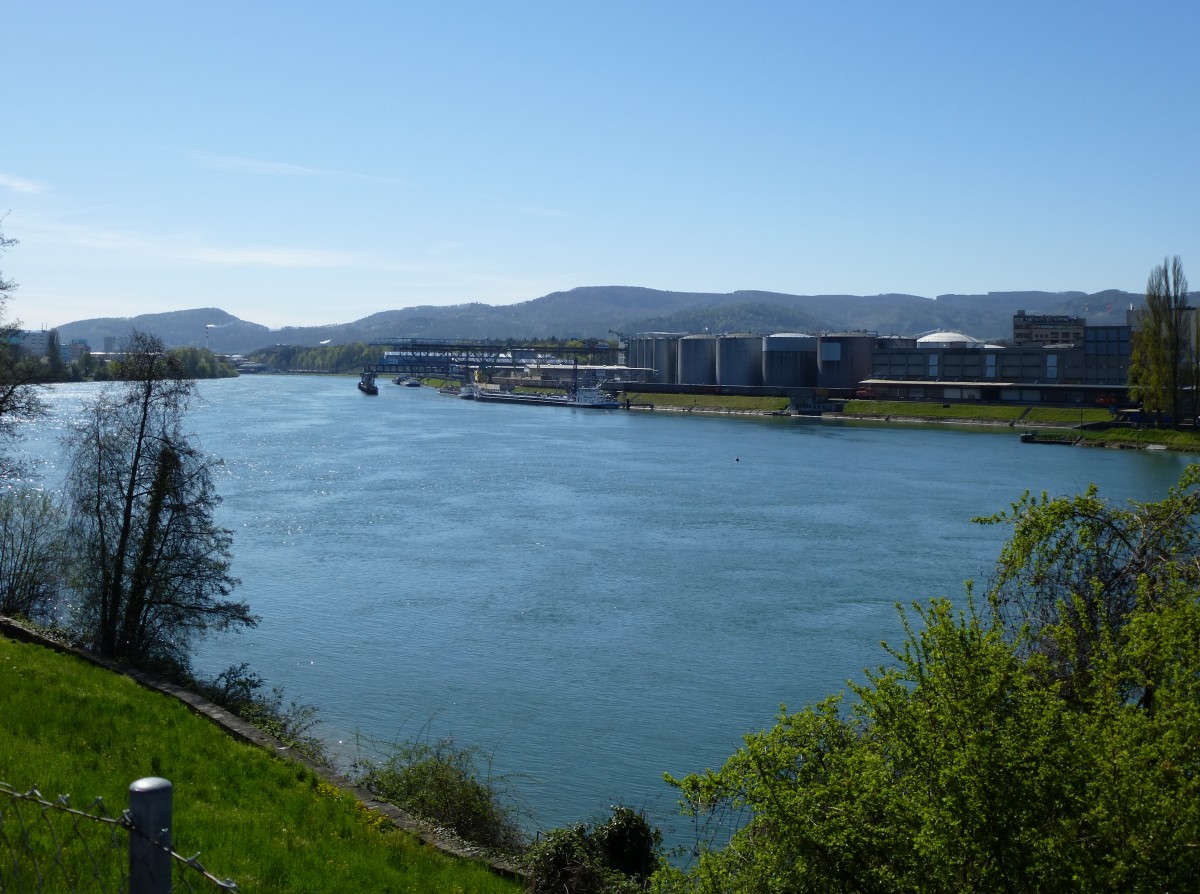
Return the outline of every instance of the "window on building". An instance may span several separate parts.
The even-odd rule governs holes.
[[[938,377],[938,369],[939,363],[938,358],[938,354],[933,353],[929,355],[928,362],[928,377],[933,379]]]

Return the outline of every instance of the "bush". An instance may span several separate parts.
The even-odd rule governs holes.
[[[643,813],[624,806],[615,806],[608,821],[590,828],[586,823],[550,831],[530,848],[526,864],[530,874],[530,891],[536,894],[547,892],[566,892],[570,894],[614,894],[644,890],[648,879],[658,866],[662,837],[660,831],[650,825]]]
[[[661,832],[650,825],[643,813],[624,806],[614,806],[612,816],[607,822],[596,828],[594,835],[608,866],[643,883],[656,870],[662,839]]]
[[[1092,487],[1076,497],[1023,496],[1010,510],[981,521],[1014,526],[984,604],[968,590],[962,608],[940,598],[901,616],[905,639],[862,684],[851,683],[852,703],[837,694],[794,714],[781,707],[775,727],[749,736],[721,768],[667,780],[679,789],[683,811],[698,823],[720,823],[721,835],[696,844],[697,861],[685,870],[665,869],[653,877],[659,892],[821,892],[1196,891],[1200,872],[1200,627],[1200,466],[1192,465],[1161,502],[1109,504]]]
[[[283,687],[273,687],[267,695],[264,680],[244,662],[228,668],[212,680],[184,681],[201,695],[270,735],[292,749],[321,764],[329,766],[331,762],[324,742],[310,731],[318,724],[316,706],[291,702],[285,708]]]
[[[381,763],[355,762],[356,781],[379,797],[423,819],[451,829],[466,841],[479,846],[509,853],[520,851],[526,842],[517,820],[519,810],[506,785],[509,777],[492,775],[490,762],[477,747],[459,747],[450,736],[435,741],[411,740],[390,746],[390,753]]]

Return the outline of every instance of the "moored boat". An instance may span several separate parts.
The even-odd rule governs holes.
[[[1081,436],[1061,433],[1040,433],[1033,431],[1027,431],[1020,434],[1020,443],[1045,444],[1067,446],[1074,446],[1082,440]]]
[[[549,394],[530,392],[503,391],[496,389],[479,388],[474,395],[475,400],[486,402],[562,406],[578,408],[615,409],[620,407],[620,403],[607,395],[597,387],[580,388],[565,394]]]

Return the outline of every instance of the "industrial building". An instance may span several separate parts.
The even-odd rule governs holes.
[[[691,334],[660,332],[621,335],[618,347],[600,343],[589,347],[506,348],[492,344],[401,339],[375,341],[391,348],[372,371],[380,374],[457,375],[484,369],[493,382],[509,387],[525,384],[555,386],[577,378],[614,392],[635,390],[789,396],[796,407],[820,407],[832,400],[859,397],[881,399],[1111,405],[1125,400],[1132,340],[1130,326],[1088,326],[1081,318],[1019,313],[1014,315],[1012,345],[986,343],[960,332],[938,331],[915,337],[864,332]],[[573,353],[582,363],[566,360]]]
[[[1012,345],[989,344],[962,333],[943,331],[912,337],[856,332],[705,335],[701,334],[647,333],[627,337],[627,366],[641,369],[642,376],[624,375],[625,382],[639,381],[649,388],[710,389],[746,393],[788,393],[806,389],[824,396],[914,400],[936,400],[1111,405],[1126,397],[1131,345],[1131,326],[1087,326],[1083,318],[1018,312],[1014,315]]]
[[[9,338],[9,343],[17,346],[25,355],[33,357],[45,357],[49,354],[51,342],[50,338],[51,332],[47,330],[13,330]]]
[[[1062,315],[1028,314],[1023,310],[1019,310],[1014,314],[1012,344],[1016,347],[1074,343],[1080,342],[1085,338],[1086,322],[1085,318]]]
[[[960,333],[942,332],[928,334],[909,344],[881,341],[873,354],[872,373],[859,384],[858,396],[886,399],[919,400],[958,400],[1095,405],[1113,405],[1126,399],[1131,347],[1130,326],[1083,326],[1069,342],[1038,341],[1046,331],[1063,335],[1074,318],[1050,317],[1042,324],[1020,311],[1014,318],[1014,347],[987,344]],[[1016,329],[1019,324],[1024,334],[1018,339]]]
[[[662,387],[734,389],[751,393],[791,391],[797,389],[838,389],[852,392],[860,380],[870,375],[872,351],[879,337],[872,333],[857,332],[816,334],[800,333],[780,333],[767,335],[740,333],[716,335],[659,333],[636,334],[628,337],[625,350],[628,367],[644,369],[645,375],[638,380],[641,384]]]

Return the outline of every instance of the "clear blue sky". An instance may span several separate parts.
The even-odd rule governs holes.
[[[1200,191],[1200,2],[673,2],[522,2],[38,2],[9,2],[3,11],[0,194],[4,233],[22,242],[0,259],[0,270],[21,283],[7,312],[32,329],[83,319],[212,306],[270,327],[352,321],[377,311],[424,304],[511,303],[578,286],[619,284],[688,291],[770,290],[801,294],[906,292],[925,296],[1021,289],[1142,291],[1149,269],[1169,252],[1200,272],[1196,201]]]

